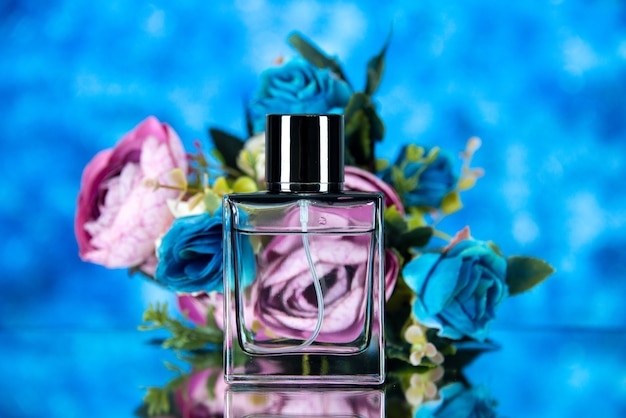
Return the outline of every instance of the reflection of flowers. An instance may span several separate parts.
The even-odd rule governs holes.
[[[437,382],[441,380],[444,374],[444,368],[440,366],[421,373],[413,373],[410,378],[408,387],[405,392],[405,398],[410,405],[414,407],[419,406],[426,401],[429,401],[437,399],[439,395],[437,386]]]
[[[176,291],[186,291],[190,292],[202,290],[210,291],[222,289],[223,256],[222,241],[222,224],[221,211],[213,215],[206,213],[199,215],[177,218],[171,228],[163,238],[158,250],[159,260],[155,277],[157,281]]]
[[[459,339],[466,336],[483,341],[487,336],[489,322],[495,317],[495,308],[508,296],[508,287],[506,283],[506,260],[493,250],[487,243],[471,239],[467,227],[457,235],[443,253],[425,253],[414,259],[404,267],[403,274],[406,283],[417,295],[413,307],[413,313],[419,322],[427,326],[439,329],[441,336],[454,339]]]
[[[279,416],[302,416],[311,415],[316,416],[351,417],[382,418],[382,413],[384,406],[381,401],[380,392],[372,389],[368,390],[328,390],[322,391],[304,390],[288,392],[277,392],[277,395],[281,397],[281,402],[280,406],[275,413]]]
[[[216,325],[221,329],[223,328],[223,293],[219,292],[199,292],[194,294],[184,293],[177,294],[177,302],[179,310],[184,313],[191,322],[197,325],[204,326],[208,326],[208,315],[211,310]]]
[[[209,367],[179,377],[183,383],[175,390],[174,397],[181,418],[236,416],[298,416],[306,415],[325,416],[355,416],[371,418],[382,418],[385,405],[383,401],[382,391],[375,389],[345,389],[317,388],[310,390],[302,388],[277,389],[261,388],[248,388],[244,390],[231,390],[222,379],[223,372],[221,367]]]
[[[191,374],[186,382],[175,392],[175,400],[183,418],[224,416],[225,412],[224,397],[226,385],[222,377],[223,371],[218,367],[210,368]]]
[[[75,231],[82,259],[112,268],[126,268],[138,266],[148,274],[153,274],[155,263],[155,242],[160,235],[166,232],[173,220],[166,204],[167,199],[176,197],[178,192],[165,189],[154,190],[150,183],[164,178],[172,170],[176,168],[186,171],[187,165],[182,144],[170,125],[162,124],[153,116],[145,120],[125,136],[114,148],[100,151],[84,169],[75,221]]]
[[[289,114],[300,113],[320,113],[341,112],[348,102],[352,93],[348,84],[337,78],[327,69],[318,68],[302,58],[295,58],[280,66],[268,69],[261,75],[261,85],[249,107],[253,125],[253,132],[258,133],[264,131],[266,114],[275,113]]]
[[[482,386],[466,388],[462,383],[453,383],[442,387],[439,391],[440,399],[436,401],[425,402],[414,414],[414,418],[429,418],[474,417],[485,418],[496,417],[495,406],[495,402],[486,388]]]

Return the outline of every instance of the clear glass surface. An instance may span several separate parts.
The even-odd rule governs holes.
[[[225,279],[226,311],[225,376],[229,383],[306,383],[379,384],[384,380],[384,360],[382,331],[383,311],[382,198],[380,194],[364,193],[310,193],[255,193],[230,195],[224,198],[225,240]]]

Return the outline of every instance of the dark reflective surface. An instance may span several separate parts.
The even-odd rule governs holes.
[[[453,384],[437,387],[437,376],[390,371],[389,383],[380,389],[353,389],[323,390],[316,388],[231,389],[223,383],[219,366],[209,367],[193,375],[189,382],[191,391],[178,402],[172,399],[179,416],[195,417],[228,416],[297,416],[306,410],[313,417],[428,416],[471,416],[470,411],[493,411],[494,416],[521,417],[598,416],[606,417],[626,416],[626,331],[594,330],[494,330],[492,337],[502,348],[481,355],[464,370],[467,385]],[[0,343],[8,354],[0,363],[1,388],[0,417],[29,417],[34,416],[63,417],[84,416],[95,417],[132,416],[140,405],[147,386],[162,387],[177,374],[163,366],[163,360],[183,367],[187,366],[170,352],[148,343],[154,335],[133,331],[0,331]],[[432,380],[437,391],[433,394]]]

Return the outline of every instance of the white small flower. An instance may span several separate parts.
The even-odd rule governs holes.
[[[167,204],[170,211],[175,218],[178,218],[195,215],[199,215],[206,212],[206,207],[201,195],[196,195],[186,201],[178,200],[180,199],[168,199]]]
[[[260,133],[253,136],[247,140],[237,158],[237,165],[243,172],[256,180],[260,184],[265,181],[265,133]]]

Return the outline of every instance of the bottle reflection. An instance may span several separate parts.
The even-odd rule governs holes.
[[[370,388],[349,389],[345,388],[292,388],[288,389],[280,388],[239,388],[231,387],[226,390],[226,405],[225,416],[231,418],[271,418],[304,416],[318,418],[332,417],[337,418],[381,418],[385,416],[385,398],[382,390]]]
[[[167,385],[164,392],[169,401],[167,418],[205,418],[218,417],[265,418],[296,417],[321,418],[325,417],[344,418],[358,418],[381,417],[400,418],[469,417],[473,416],[486,417],[497,416],[496,409],[497,403],[486,386],[473,384],[464,374],[461,363],[454,364],[454,356],[450,356],[448,368],[438,365],[415,367],[392,363],[393,367],[384,385],[374,387],[293,385],[228,385],[225,380],[220,351],[205,353],[194,358],[194,371],[180,375]],[[239,364],[236,373],[254,372],[264,374],[280,373],[288,357],[281,363],[262,359],[252,364]]]
[[[216,365],[207,367],[184,376],[184,381],[173,393],[172,417],[190,418],[207,417],[240,417],[253,418],[290,417],[303,416],[317,418],[327,417],[344,418],[381,418],[385,416],[385,397],[382,388],[312,387],[287,387],[231,386],[226,384],[222,367]]]

